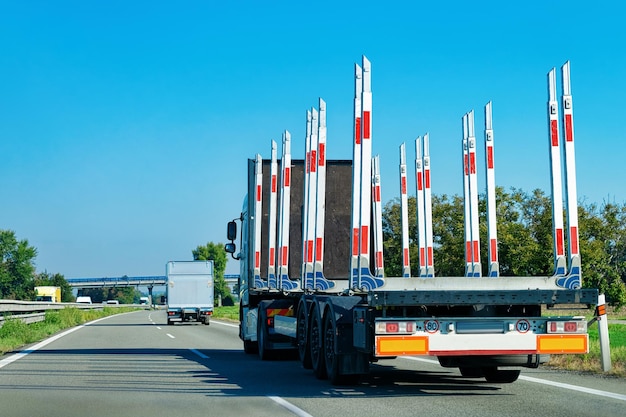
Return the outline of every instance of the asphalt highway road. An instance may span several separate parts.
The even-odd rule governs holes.
[[[146,310],[111,317],[76,328],[27,349],[21,353],[0,357],[0,417],[84,417],[115,416],[119,417],[202,416],[342,416],[465,416],[575,417],[582,416],[624,416],[626,412],[626,380],[545,369],[523,370],[519,380],[512,384],[496,384],[460,376],[459,370],[442,368],[431,358],[398,358],[373,364],[371,373],[354,386],[336,387],[317,379],[293,359],[262,361],[255,355],[246,355],[237,336],[237,324],[213,321],[210,326],[191,324],[167,326],[164,312]]]

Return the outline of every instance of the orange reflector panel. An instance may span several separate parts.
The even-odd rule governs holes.
[[[428,336],[376,336],[376,356],[387,356],[410,355],[423,355],[428,354]]]
[[[266,309],[267,318],[273,317],[277,315],[284,316],[292,317],[293,315],[293,309],[286,308],[282,309],[275,309],[270,308]]]
[[[537,335],[537,352],[543,354],[556,354],[579,353],[588,353],[588,336],[585,334],[563,335]]]

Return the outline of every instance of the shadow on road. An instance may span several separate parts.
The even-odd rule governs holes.
[[[141,349],[69,349],[65,350],[43,349],[30,353],[29,362],[34,376],[49,372],[59,377],[60,384],[51,389],[104,390],[198,394],[209,396],[259,396],[276,395],[284,397],[315,398],[341,397],[352,398],[358,397],[429,396],[507,395],[499,386],[490,385],[481,380],[474,380],[462,377],[457,373],[443,368],[439,371],[416,371],[398,368],[395,360],[372,365],[370,373],[353,386],[332,386],[328,381],[316,379],[310,370],[305,370],[293,357],[262,362],[256,355],[248,355],[239,350]],[[2,370],[22,374],[28,370],[16,368],[14,371]],[[20,389],[20,386],[0,386],[3,389]],[[35,366],[39,362],[45,362],[45,366]]]

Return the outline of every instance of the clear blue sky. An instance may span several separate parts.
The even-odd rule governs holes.
[[[433,193],[462,194],[461,159],[461,116],[474,108],[480,154],[482,158],[483,105],[492,99],[497,182],[500,186],[549,190],[547,122],[547,71],[571,60],[579,200],[587,202],[626,202],[625,125],[626,7],[622,1],[429,2],[407,1],[262,1],[28,1],[0,2],[0,229],[8,229],[37,248],[36,270],[76,277],[163,275],[168,260],[191,260],[191,250],[208,242],[225,242],[225,223],[238,215],[245,190],[246,160],[257,152],[268,158],[271,138],[278,141],[286,128],[293,134],[293,158],[304,156],[305,112],[323,98],[328,108],[328,159],[351,158],[353,66],[365,54],[372,62],[374,154],[381,154],[383,202],[398,196],[398,147],[407,141],[408,159],[414,160],[414,137],[430,132]],[[237,263],[230,261],[226,272],[238,272]],[[481,164],[478,185],[485,184]]]

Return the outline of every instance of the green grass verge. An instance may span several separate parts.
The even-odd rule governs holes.
[[[0,355],[13,351],[19,348],[32,343],[38,342],[65,329],[91,321],[99,318],[130,311],[136,310],[136,308],[128,307],[121,307],[117,308],[105,307],[101,310],[86,310],[73,307],[69,307],[59,310],[51,310],[46,312],[45,320],[30,324],[26,324],[19,320],[6,317],[3,325],[0,329]]]
[[[600,345],[597,325],[593,325],[588,329],[589,337],[589,353],[581,355],[552,355],[548,365],[556,368],[577,371],[599,373],[603,373],[602,367]],[[626,377],[626,325],[616,324],[608,324],[611,356],[611,369],[607,374],[619,377]]]
[[[239,306],[224,306],[220,307],[214,307],[213,318],[220,319],[225,319],[230,320],[239,321]]]

